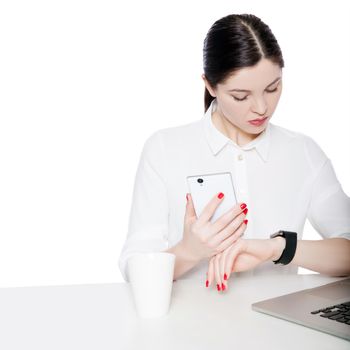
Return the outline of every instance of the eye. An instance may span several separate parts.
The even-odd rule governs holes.
[[[247,96],[243,97],[245,98],[240,99],[234,96],[231,96],[237,101],[243,101],[247,99]]]
[[[242,98],[241,99],[234,96],[231,96],[237,101],[242,101],[246,100],[248,96],[246,96]],[[272,93],[277,91],[278,90],[278,86],[277,84],[276,88],[275,88],[271,90],[265,90],[269,93]]]
[[[271,90],[265,90],[270,93],[275,92],[277,91],[278,87],[278,85],[275,89]]]

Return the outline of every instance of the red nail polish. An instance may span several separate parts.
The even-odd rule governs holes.
[[[248,221],[246,218],[244,221],[243,221],[246,226],[248,222]]]
[[[247,208],[243,210],[243,212],[246,216],[247,215],[248,209],[249,208]]]
[[[248,206],[244,203],[243,202],[240,206],[240,207],[242,210],[246,208]]]
[[[225,196],[224,195],[221,191],[221,193],[219,193],[218,198],[221,199]]]
[[[222,290],[224,291],[226,288],[224,284],[222,282]]]
[[[227,280],[227,274],[225,272],[224,276],[224,280]]]
[[[220,290],[220,286],[221,285],[217,284],[217,290],[220,291],[221,289]]]
[[[209,281],[207,279],[206,281],[206,287],[208,288],[209,285]]]
[[[188,202],[188,194],[186,194],[186,199]]]

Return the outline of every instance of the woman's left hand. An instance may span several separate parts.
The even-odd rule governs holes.
[[[285,239],[281,237],[277,237],[272,239],[240,239],[238,240],[221,253],[216,255],[210,259],[208,269],[206,286],[209,287],[216,279],[216,287],[218,291],[224,291],[227,287],[228,281],[232,272],[239,272],[252,269],[264,262],[268,261],[277,260],[281,255],[285,246]]]

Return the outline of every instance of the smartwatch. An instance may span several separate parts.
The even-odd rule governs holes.
[[[296,251],[297,243],[297,233],[295,232],[285,231],[281,230],[271,235],[270,238],[281,237],[285,238],[286,242],[285,248],[282,253],[279,259],[274,261],[272,261],[276,264],[281,264],[286,265],[290,263],[293,259]]]

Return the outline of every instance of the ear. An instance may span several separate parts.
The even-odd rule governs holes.
[[[212,97],[216,97],[216,95],[215,91],[211,86],[207,79],[206,78],[204,74],[201,75],[203,76],[201,76],[205,84],[205,86],[209,92]]]

